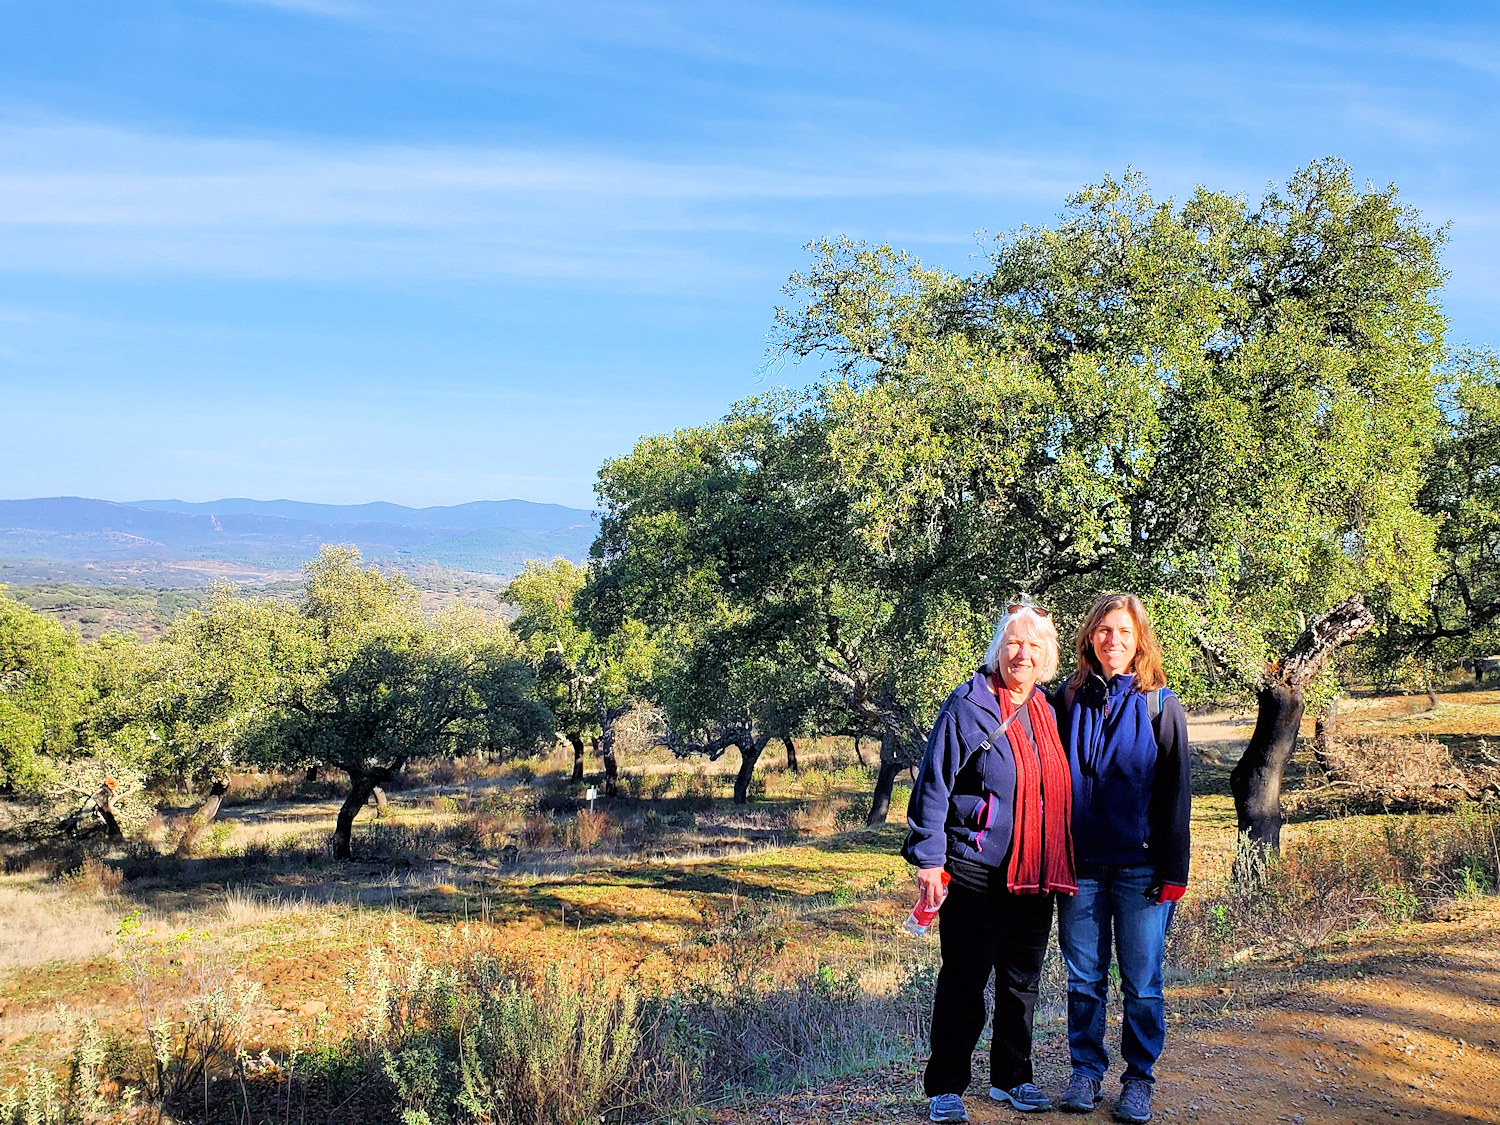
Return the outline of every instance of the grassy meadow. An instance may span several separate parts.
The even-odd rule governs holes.
[[[587,806],[564,747],[548,759],[501,764],[464,760],[412,767],[379,813],[373,805],[357,820],[354,863],[335,862],[326,846],[342,785],[298,776],[240,775],[193,857],[171,855],[189,806],[157,816],[148,839],[93,853],[11,853],[0,893],[0,1121],[168,1120],[218,1122],[515,1120],[545,1122],[729,1119],[759,1099],[859,1079],[881,1089],[886,1112],[913,1118],[937,941],[908,938],[898,927],[913,899],[913,879],[898,855],[907,791],[898,788],[889,824],[863,826],[876,748],[825,738],[798,743],[799,773],[768,748],[748,806],[732,805],[733,754],[714,763],[643,750],[623,757],[620,796]],[[1450,691],[1438,697],[1356,697],[1342,706],[1338,745],[1393,766],[1357,787],[1327,775],[1305,744],[1289,776],[1284,857],[1244,884],[1228,880],[1237,842],[1226,776],[1250,727],[1248,714],[1195,715],[1194,884],[1174,923],[1169,1013],[1177,1023],[1225,1006],[1226,981],[1276,982],[1361,935],[1425,925],[1459,903],[1488,901],[1500,874],[1500,812],[1493,801],[1500,691]],[[1038,1023],[1054,1033],[1063,1021],[1061,964],[1050,954]]]

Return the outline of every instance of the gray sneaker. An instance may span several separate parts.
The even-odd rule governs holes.
[[[1046,1094],[1033,1084],[1028,1082],[1007,1090],[991,1086],[989,1092],[990,1098],[1009,1105],[1020,1112],[1038,1112],[1052,1109],[1052,1103]]]
[[[1103,1098],[1100,1081],[1075,1069],[1067,1086],[1058,1103],[1058,1107],[1065,1111],[1078,1113],[1091,1112]]]
[[[967,1122],[968,1118],[960,1096],[950,1093],[931,1097],[929,1105],[929,1119],[933,1122],[945,1123],[958,1122]]]
[[[1122,1094],[1114,1110],[1113,1116],[1115,1121],[1139,1125],[1150,1121],[1152,1114],[1151,1104],[1152,1092],[1152,1083],[1141,1079],[1124,1080]]]

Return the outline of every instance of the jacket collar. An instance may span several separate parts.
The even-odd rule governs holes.
[[[999,704],[990,686],[990,674],[982,665],[975,672],[966,686],[966,694],[971,703],[990,714],[999,722],[1000,716]]]
[[[982,665],[974,674],[966,686],[967,695],[970,701],[992,715],[997,722],[1001,719],[1000,705],[991,686],[991,675]],[[1042,690],[1039,684],[1033,688],[1033,694]]]
[[[1133,689],[1135,677],[1133,673],[1123,673],[1107,680],[1097,672],[1090,672],[1089,683],[1092,690],[1107,699],[1117,699],[1130,693]]]

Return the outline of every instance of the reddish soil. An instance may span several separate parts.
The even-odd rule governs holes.
[[[1155,1120],[1249,1125],[1283,1121],[1293,1125],[1367,1125],[1403,1120],[1439,1123],[1500,1122],[1500,905],[1490,904],[1439,922],[1358,940],[1315,961],[1245,969],[1231,984],[1169,988],[1170,1008],[1184,1015],[1169,1026],[1168,1044],[1158,1069]],[[918,1097],[913,1073],[896,1072],[835,1083],[806,1096],[778,1098],[719,1110],[718,1122],[810,1123],[925,1119],[925,1101]],[[1056,1027],[1037,1037],[1038,1082],[1051,1092],[1061,1088],[1067,1072],[1065,1036]],[[975,1125],[1030,1118],[972,1093],[965,1101]],[[1107,1100],[1084,1120],[1106,1121],[1117,1090],[1118,1069],[1106,1081]],[[975,1073],[985,1074],[984,1060],[976,1054]]]

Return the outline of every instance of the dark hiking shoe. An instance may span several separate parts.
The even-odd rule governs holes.
[[[1058,1107],[1065,1111],[1078,1113],[1091,1112],[1102,1099],[1101,1082],[1079,1071],[1074,1070],[1068,1085],[1058,1103]]]
[[[1005,1090],[992,1086],[989,1093],[991,1099],[1008,1104],[1018,1111],[1025,1112],[1038,1112],[1052,1109],[1052,1104],[1047,1095],[1032,1083],[1024,1083],[1009,1090]]]
[[[1151,1120],[1152,1083],[1138,1079],[1131,1079],[1124,1082],[1121,1096],[1114,1110],[1113,1116],[1115,1121],[1141,1125]]]
[[[950,1093],[931,1097],[929,1105],[929,1118],[933,1123],[968,1122],[968,1117],[959,1095]]]

